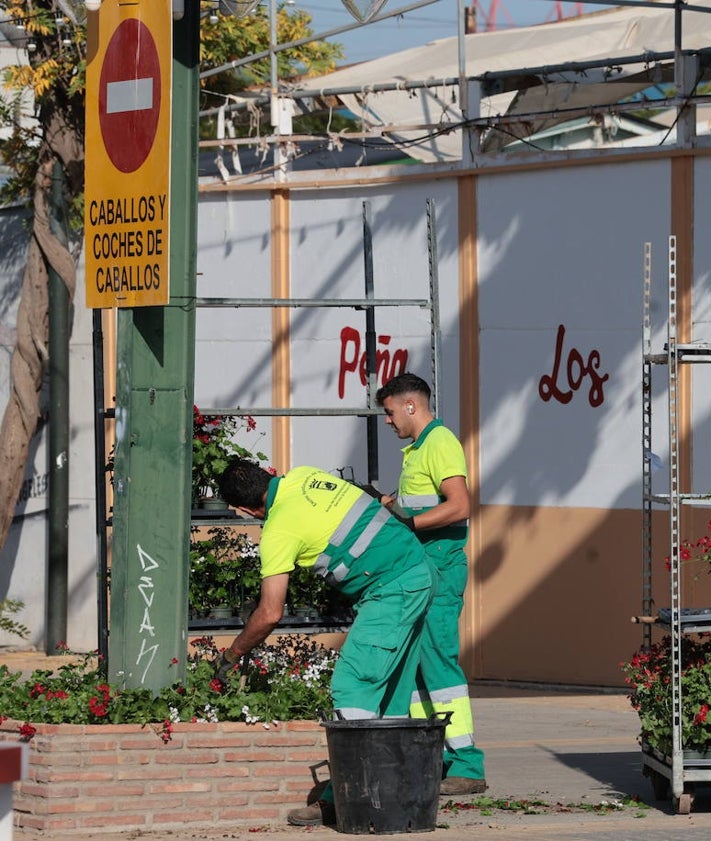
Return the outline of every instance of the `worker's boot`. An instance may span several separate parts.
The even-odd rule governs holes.
[[[290,825],[301,826],[334,825],[336,822],[335,807],[331,801],[320,800],[305,807],[290,811],[287,816],[287,820]]]
[[[448,777],[440,783],[440,796],[446,796],[472,794],[477,794],[485,792],[487,788],[487,784],[485,779],[479,779],[463,777]]]

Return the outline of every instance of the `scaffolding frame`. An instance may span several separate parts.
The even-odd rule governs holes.
[[[682,509],[686,506],[711,505],[711,493],[692,493],[682,488],[680,469],[680,367],[685,364],[711,363],[711,344],[698,342],[686,344],[678,342],[677,297],[677,238],[673,235],[668,239],[667,288],[667,340],[664,352],[654,353],[651,348],[651,243],[645,243],[643,274],[642,459],[642,511],[643,539],[642,572],[642,617],[637,617],[643,624],[643,648],[650,648],[652,628],[656,626],[669,633],[671,641],[672,744],[671,755],[666,755],[647,743],[642,745],[642,768],[644,775],[650,777],[656,798],[663,800],[671,788],[672,799],[678,814],[689,814],[693,803],[694,783],[711,781],[711,758],[698,757],[683,748],[683,669],[682,646],[685,635],[711,631],[711,610],[687,609],[682,606],[681,545]],[[654,493],[652,487],[653,454],[652,437],[652,386],[654,365],[666,370],[668,437],[668,493]],[[669,538],[669,608],[655,611],[652,596],[652,511],[655,504],[668,508]]]

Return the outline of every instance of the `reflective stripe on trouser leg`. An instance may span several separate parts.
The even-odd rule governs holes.
[[[428,699],[419,699],[415,702],[416,692],[410,708],[411,716],[417,718],[428,718],[434,713],[450,711],[454,714],[445,730],[445,740],[443,762],[445,776],[485,779],[483,751],[475,745],[474,738],[470,699],[468,695],[459,697],[444,701],[432,701]]]
[[[410,714],[416,717],[428,716],[435,711],[452,710],[454,714],[445,732],[444,769],[448,776],[466,777],[477,779],[484,779],[484,753],[474,744],[474,727],[466,677],[459,663],[459,622],[467,573],[464,555],[461,562],[440,568],[435,598],[427,616],[422,636],[421,659]],[[437,557],[435,552],[429,557]]]

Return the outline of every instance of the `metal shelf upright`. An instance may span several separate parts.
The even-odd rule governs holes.
[[[696,494],[682,491],[680,482],[679,451],[679,410],[680,394],[679,369],[682,364],[711,362],[711,343],[679,344],[677,329],[677,262],[676,237],[670,235],[668,251],[668,293],[667,342],[664,352],[653,353],[651,347],[651,246],[647,242],[644,254],[643,311],[642,425],[643,467],[643,584],[642,604],[643,647],[650,647],[653,626],[668,632],[671,638],[672,748],[671,755],[664,754],[649,745],[642,744],[642,769],[645,776],[650,776],[657,799],[664,799],[670,790],[678,814],[689,814],[693,801],[694,783],[711,781],[711,758],[699,757],[684,749],[682,738],[682,644],[684,635],[711,631],[711,609],[686,609],[682,607],[681,572],[681,513],[684,506],[711,505],[711,494]],[[654,366],[666,367],[669,467],[669,493],[655,494],[652,488],[653,453],[652,442],[652,373]],[[668,506],[669,526],[670,607],[654,613],[652,594],[652,512],[654,504]]]

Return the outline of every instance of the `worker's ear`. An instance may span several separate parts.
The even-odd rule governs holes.
[[[258,508],[249,508],[244,506],[240,506],[239,510],[247,514],[251,517],[258,519],[265,519],[265,510],[263,505]]]

